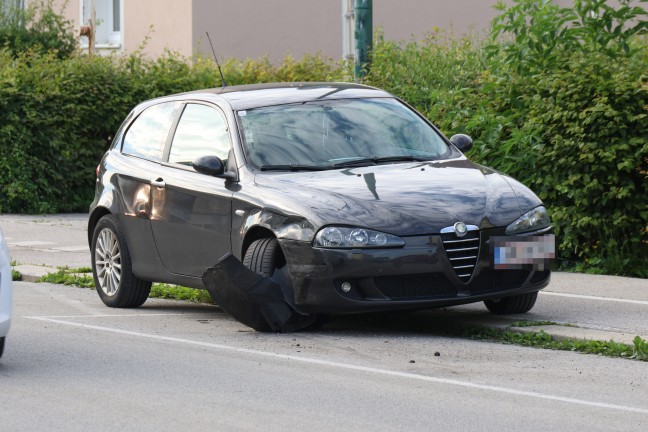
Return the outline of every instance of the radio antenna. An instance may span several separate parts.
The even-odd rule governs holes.
[[[217,65],[218,69],[222,82],[222,87],[226,87],[227,85],[219,63],[216,54],[211,40],[208,32],[206,32],[207,37],[213,54],[214,59]]]

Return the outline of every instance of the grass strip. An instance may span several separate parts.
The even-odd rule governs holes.
[[[184,300],[200,303],[214,304],[208,291],[161,283],[154,283],[148,298],[156,298]],[[56,272],[47,274],[39,279],[38,282],[43,282],[88,288],[94,288],[95,284],[92,276],[87,274],[92,272],[91,268],[84,267],[80,268],[72,268],[62,267]]]
[[[501,330],[484,327],[467,327],[462,332],[462,336],[477,340],[490,341],[532,347],[556,350],[579,352],[583,353],[648,361],[648,342],[639,336],[634,337],[633,345],[610,341],[567,339],[556,339],[544,331],[527,333],[521,333],[509,330]]]
[[[91,269],[85,268],[72,269],[66,268],[60,268],[57,272],[49,273],[38,280],[38,282],[44,282],[74,286],[86,288],[94,288],[94,282],[93,278],[84,273],[91,272]]]
[[[154,283],[148,298],[160,298],[167,299],[186,300],[198,303],[214,304],[213,300],[206,290],[196,289],[161,283]]]

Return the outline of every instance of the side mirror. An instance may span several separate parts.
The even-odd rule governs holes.
[[[229,171],[225,172],[225,167],[222,160],[218,157],[213,155],[209,155],[196,158],[191,165],[196,172],[211,176],[228,179],[236,179],[236,174]]]
[[[464,153],[469,151],[472,148],[473,142],[472,138],[470,136],[463,134],[455,134],[450,138],[450,142],[462,152]]]

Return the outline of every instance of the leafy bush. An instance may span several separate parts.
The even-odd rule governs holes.
[[[44,2],[34,2],[25,9],[19,8],[8,2],[0,6],[0,47],[6,47],[14,56],[24,51],[36,51],[41,53],[54,52],[60,58],[66,58],[72,55],[76,50],[77,44],[72,28],[72,24],[52,9],[52,0]]]
[[[621,0],[616,8],[601,0],[575,0],[573,8],[562,8],[542,0],[517,0],[511,8],[498,4],[501,14],[494,20],[488,63],[493,77],[483,83],[482,93],[489,102],[487,112],[498,112],[506,117],[507,132],[499,142],[486,141],[478,151],[481,159],[519,178],[536,191],[552,210],[563,258],[587,263],[594,267],[604,267],[608,272],[648,276],[645,228],[648,224],[648,184],[640,173],[645,170],[648,151],[648,51],[646,47],[646,9],[632,5],[633,0]]]
[[[90,57],[77,55],[61,61],[55,52],[42,54],[30,51],[18,53],[15,58],[8,49],[0,50],[0,174],[2,181],[0,192],[0,212],[31,213],[85,211],[92,199],[94,188],[94,169],[111,141],[112,135],[128,112],[140,101],[166,94],[220,86],[220,78],[214,63],[208,59],[197,59],[192,62],[172,52],[153,60],[136,55],[125,57]],[[226,62],[224,70],[228,82],[249,83],[271,80],[316,80],[335,79],[339,66],[320,56],[307,56],[300,60],[287,57],[283,63],[273,67],[267,60],[237,62],[233,60]]]

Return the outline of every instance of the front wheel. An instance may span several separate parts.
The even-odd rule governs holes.
[[[93,274],[96,289],[102,301],[109,307],[124,308],[134,308],[142,305],[148,297],[152,285],[150,281],[144,281],[133,275],[131,259],[126,242],[118,221],[113,215],[106,215],[100,219],[95,228],[93,235],[91,249],[91,255]]]
[[[264,277],[272,277],[276,269],[280,268],[286,265],[286,261],[276,238],[262,238],[251,243],[244,256],[243,260],[243,264],[251,270]],[[303,315],[293,310],[293,316],[288,320],[287,324],[296,329],[304,329],[316,322],[317,315]],[[272,330],[270,326],[264,320],[258,320],[264,324],[252,328],[258,331],[267,332]]]
[[[508,297],[505,297],[498,300],[485,300],[484,303],[491,313],[504,315],[509,314],[526,313],[532,309],[536,301],[538,294],[537,290],[536,292],[526,293]]]

